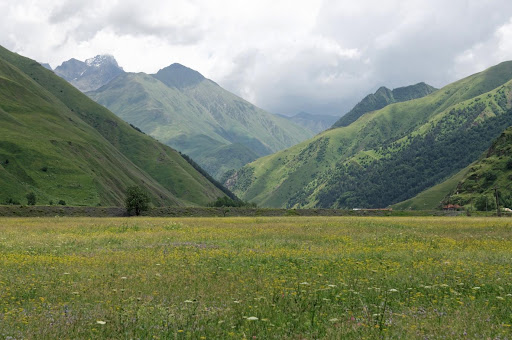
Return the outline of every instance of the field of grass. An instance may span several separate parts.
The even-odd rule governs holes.
[[[334,339],[395,338],[504,339],[512,337],[512,220],[508,218],[429,217],[289,217],[166,218],[0,218],[0,338],[21,339],[94,338],[131,339]]]

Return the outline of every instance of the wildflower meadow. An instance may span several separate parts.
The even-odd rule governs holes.
[[[282,217],[194,218],[4,218],[0,219],[0,338],[21,339],[362,339],[392,338],[397,339],[435,338],[458,339],[512,339],[512,219],[461,217]]]

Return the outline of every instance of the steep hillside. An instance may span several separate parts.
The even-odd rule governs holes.
[[[95,57],[88,59],[84,62],[75,59],[71,59],[63,63],[54,70],[55,73],[69,82],[83,92],[95,90],[106,84],[119,75],[124,73],[123,69],[118,64],[112,55],[99,55]]]
[[[23,203],[28,192],[34,191],[40,204],[62,200],[71,205],[122,205],[126,187],[135,184],[147,189],[154,205],[203,205],[224,194],[218,188],[198,172],[174,150],[139,132],[106,109],[91,100],[65,81],[33,60],[20,56],[0,47],[0,188],[0,204],[10,199]]]
[[[443,204],[458,204],[462,206],[471,206],[483,211],[486,205],[489,211],[495,208],[495,188],[497,188],[501,207],[512,208],[512,128],[509,127],[496,139],[488,150],[475,162],[466,168],[464,175],[456,184],[452,190],[446,191],[450,194],[444,197]]]
[[[238,171],[226,182],[232,190],[244,199],[266,206],[279,207],[385,207],[391,204],[403,201],[440,182],[462,169],[475,160],[507,126],[512,125],[512,113],[510,99],[512,95],[512,62],[506,62],[447,86],[423,98],[392,104],[380,110],[365,114],[348,126],[329,130],[311,139],[291,148],[257,160]]]
[[[469,167],[466,167],[454,175],[448,178],[448,179],[421,192],[417,195],[409,199],[392,205],[392,208],[398,210],[433,210],[441,208],[446,197],[450,193],[455,190],[458,184],[469,171]]]
[[[291,117],[285,116],[281,116],[311,131],[312,133],[317,134],[330,128],[340,117],[328,115],[320,115],[310,114],[305,112],[301,112]]]
[[[174,64],[151,76],[142,73],[121,75],[102,88],[87,94],[93,99],[111,110],[124,120],[136,126],[146,133],[190,156],[214,177],[219,178],[227,171],[239,168],[257,158],[288,147],[312,136],[312,133],[284,119],[264,111],[223,89],[212,81],[205,78],[197,72],[178,64]]]
[[[391,90],[385,87],[380,87],[374,94],[370,94],[367,96],[352,109],[333,124],[332,128],[348,126],[364,114],[373,111],[381,109],[390,104],[424,97],[438,90],[433,87],[422,82],[417,84],[398,88]]]

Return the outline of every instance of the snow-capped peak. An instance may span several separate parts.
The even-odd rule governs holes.
[[[98,55],[93,58],[86,59],[85,62],[87,66],[92,67],[101,67],[102,65],[109,64],[113,64],[116,66],[118,66],[117,62],[113,56],[111,55]]]

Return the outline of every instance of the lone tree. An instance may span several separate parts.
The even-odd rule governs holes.
[[[138,216],[140,215],[141,211],[145,211],[148,210],[149,206],[150,199],[148,195],[144,190],[137,186],[131,186],[127,188],[127,195],[125,200],[125,204],[127,211],[129,214],[133,211],[135,211],[135,215]]]
[[[30,205],[35,205],[36,203],[36,196],[34,192],[31,192],[26,195],[27,200],[27,204]]]

